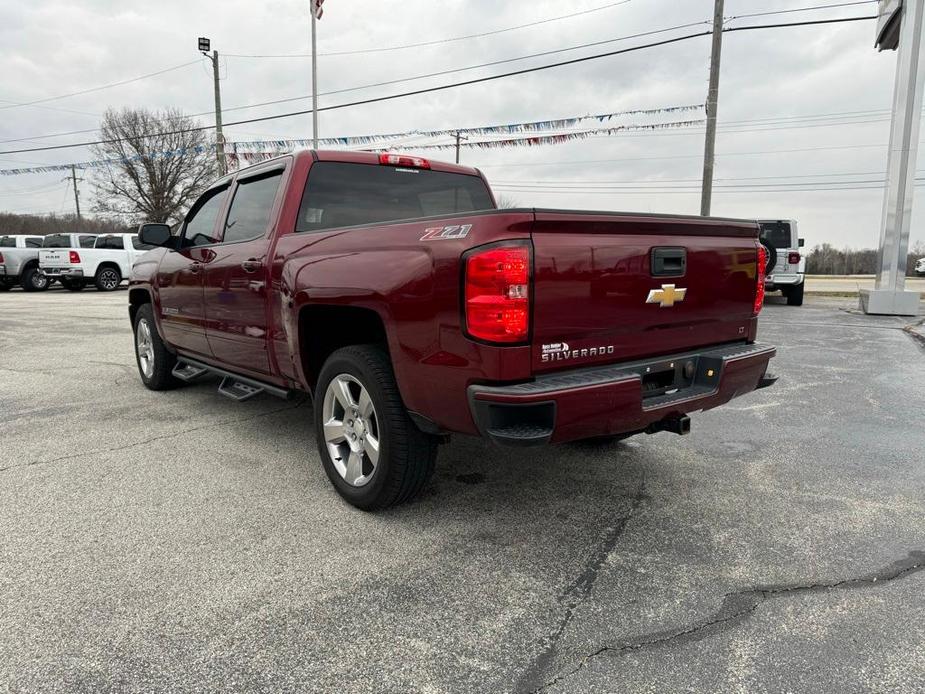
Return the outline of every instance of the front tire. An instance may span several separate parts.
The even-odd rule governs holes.
[[[48,287],[50,283],[48,277],[41,272],[38,267],[31,267],[23,271],[21,278],[21,287],[28,292],[45,291]]]
[[[410,419],[400,397],[389,357],[378,347],[366,345],[342,348],[333,353],[322,367],[317,384],[314,411],[315,429],[319,452],[325,472],[340,495],[351,505],[366,511],[384,508],[410,500],[420,492],[433,473],[437,447],[435,437],[421,432]]]
[[[787,302],[788,306],[802,306],[804,297],[804,282],[790,287],[786,294]]]
[[[117,268],[110,266],[105,266],[98,269],[95,278],[95,285],[97,290],[106,292],[116,290],[119,286],[122,280],[121,273]]]
[[[171,374],[177,362],[176,356],[169,352],[161,339],[157,330],[151,304],[144,304],[138,310],[135,317],[134,328],[136,362],[142,382],[148,389],[157,391],[175,388],[181,382]]]

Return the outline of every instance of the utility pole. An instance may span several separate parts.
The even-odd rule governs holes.
[[[70,177],[73,184],[77,222],[77,230],[79,233],[82,222],[81,217],[79,198],[79,191],[77,186],[76,167],[72,163],[71,168],[71,175]]]
[[[878,267],[874,290],[860,290],[860,306],[867,314],[914,315],[918,313],[920,296],[919,292],[905,291],[905,280],[913,200],[925,71],[925,52],[921,49],[925,36],[925,0],[905,0],[901,3],[886,1],[879,2],[879,17],[876,42],[879,49],[897,49],[897,56],[885,194],[882,212]]]
[[[706,138],[705,142],[701,205],[701,216],[710,216],[712,192],[718,100],[722,42],[724,0],[714,0],[714,12],[710,72],[708,93],[706,105]]]
[[[224,175],[227,171],[222,123],[222,113],[219,68],[219,55],[217,50],[213,50],[211,56],[209,55],[210,45],[210,39],[199,36],[198,43],[198,48],[203,55],[211,60],[213,68],[214,96],[215,105],[216,153],[219,174]]]
[[[457,164],[460,163],[460,156],[461,142],[469,139],[468,137],[462,136],[460,131],[457,130],[455,133],[455,160]]]

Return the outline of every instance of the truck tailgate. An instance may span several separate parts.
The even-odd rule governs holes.
[[[534,261],[533,371],[543,372],[642,357],[665,355],[708,345],[754,338],[756,320],[753,313],[756,290],[757,224],[753,222],[705,218],[538,211],[533,229]]]
[[[38,251],[39,257],[39,266],[43,268],[70,266],[70,249],[51,249],[47,250],[43,249]]]

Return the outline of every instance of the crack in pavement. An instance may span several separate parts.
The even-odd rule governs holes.
[[[708,638],[744,621],[767,601],[782,597],[805,594],[827,593],[836,590],[851,590],[874,587],[903,578],[925,569],[925,551],[913,550],[905,557],[877,571],[859,577],[824,583],[764,585],[725,594],[719,609],[710,617],[680,629],[655,631],[614,645],[605,645],[582,657],[579,663],[566,672],[561,672],[543,685],[532,690],[534,693],[543,691],[580,671],[595,658],[607,654],[618,656],[629,652],[674,646]]]
[[[558,642],[580,606],[590,594],[602,567],[631,520],[646,497],[645,492],[645,477],[643,473],[638,487],[631,499],[631,505],[628,513],[614,522],[608,529],[596,551],[589,557],[584,570],[558,597],[558,601],[565,604],[565,611],[556,628],[550,635],[543,651],[534,658],[529,668],[521,675],[516,686],[517,691],[535,691],[541,683],[544,672],[548,670],[554,656]]]
[[[0,473],[15,469],[40,465],[44,465],[83,457],[100,453],[106,453],[123,451],[157,441],[178,437],[210,428],[228,426],[298,408],[303,402],[297,402],[296,404],[231,420],[206,424],[200,426],[147,438],[143,440],[113,447],[97,449],[58,457],[46,460],[37,460],[17,465],[11,465],[0,468]]]
[[[921,348],[925,349],[925,332],[923,332],[925,324],[925,319],[924,319],[908,324],[902,330],[913,339]]]

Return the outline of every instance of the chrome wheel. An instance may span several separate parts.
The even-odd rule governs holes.
[[[136,348],[140,370],[145,378],[152,378],[154,371],[154,350],[151,329],[147,320],[143,318],[138,321],[136,329]]]
[[[49,280],[47,276],[42,273],[37,271],[33,275],[31,279],[31,283],[33,288],[37,290],[43,290],[47,288],[49,284]]]
[[[119,273],[112,269],[104,269],[100,272],[99,279],[99,283],[102,288],[108,291],[115,290],[118,286],[121,280]]]
[[[362,487],[371,480],[377,468],[380,454],[380,428],[375,408],[366,389],[360,381],[353,376],[343,373],[333,378],[327,387],[322,405],[323,427],[326,448],[336,471],[349,484],[356,487]]]

